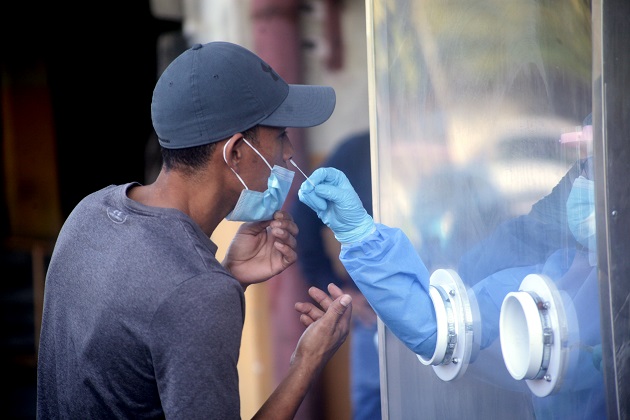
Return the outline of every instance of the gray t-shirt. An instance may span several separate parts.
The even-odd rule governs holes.
[[[45,296],[38,362],[37,419],[62,418],[80,419],[117,418],[195,418],[240,419],[240,407],[237,365],[245,312],[244,290],[215,258],[217,247],[188,216],[178,210],[144,206],[128,198],[125,192],[132,184],[107,187],[84,198],[68,217],[58,237],[46,278]]]

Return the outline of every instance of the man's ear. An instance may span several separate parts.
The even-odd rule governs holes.
[[[224,146],[223,153],[223,157],[230,168],[236,168],[243,157],[242,147],[247,146],[243,141],[243,137],[242,133],[237,133],[230,137]]]

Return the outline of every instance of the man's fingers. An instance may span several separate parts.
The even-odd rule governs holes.
[[[303,317],[307,317],[312,320],[307,326],[311,323],[321,318],[324,314],[324,312],[311,303],[307,302],[297,302],[294,307],[297,311],[301,313],[300,319],[304,325]]]
[[[287,232],[287,236],[290,235],[294,237],[298,235],[299,229],[297,225],[293,220],[292,216],[288,212],[280,210],[275,212],[273,216],[273,220],[270,222],[270,226]]]
[[[313,287],[309,288],[308,293],[311,298],[317,302],[325,312],[334,300],[325,292],[318,288],[313,286]]]
[[[342,289],[333,283],[330,283],[328,286],[328,291],[333,299],[336,299],[342,295],[343,293]]]
[[[283,210],[279,210],[274,213],[273,218],[275,220],[280,220],[293,221],[293,217],[292,217],[291,213],[288,212]]]
[[[343,291],[337,286],[333,283],[328,284],[328,291],[330,295],[318,288],[313,286],[314,287],[309,288],[308,292],[312,299],[316,301],[325,312],[333,302],[333,300],[338,298],[343,295]]]
[[[276,250],[282,254],[282,264],[285,269],[297,261],[297,254],[295,250],[289,246],[283,243],[278,242],[274,242],[273,246]]]
[[[242,223],[237,230],[237,234],[252,235],[256,235],[263,231],[271,224],[271,220],[266,220],[268,221],[248,222]]]
[[[300,313],[300,322],[307,327],[324,317],[328,319],[323,323],[331,325],[335,325],[344,319],[346,325],[344,329],[347,333],[347,325],[351,316],[352,308],[351,310],[352,297],[348,294],[344,294],[340,288],[332,283],[328,287],[330,296],[317,287],[311,287],[308,292],[311,297],[320,305],[322,309],[309,302],[297,302],[294,306],[295,310]]]
[[[300,322],[306,327],[308,327],[316,321],[317,320],[314,320],[307,315],[303,315],[300,315]]]
[[[339,324],[343,325],[344,334],[347,333],[348,328],[352,311],[352,297],[347,294],[343,294],[333,301],[328,307],[323,317],[322,322],[326,323],[330,323],[335,325]]]

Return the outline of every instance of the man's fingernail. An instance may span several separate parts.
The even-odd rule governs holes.
[[[340,303],[345,307],[346,307],[350,304],[352,300],[351,296],[347,295],[345,295],[340,299]]]

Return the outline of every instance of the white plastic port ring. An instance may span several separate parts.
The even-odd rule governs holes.
[[[561,294],[550,279],[542,275],[532,274],[525,277],[517,292],[508,293],[503,301],[499,319],[501,349],[506,368],[515,380],[525,380],[531,391],[538,397],[545,397],[558,390],[564,379],[571,363],[567,346],[569,338],[568,314],[562,299]],[[570,316],[572,325],[574,316]]]
[[[548,368],[553,340],[553,335],[547,310],[548,304],[544,302],[534,292],[520,291],[508,293],[503,302],[501,313],[502,326],[501,331],[501,344],[506,366],[512,377],[517,380],[528,379],[538,379],[543,378]]]
[[[452,356],[457,340],[457,335],[455,329],[455,321],[453,311],[452,303],[445,291],[442,288],[431,285],[429,291],[430,296],[435,309],[437,328],[437,338],[436,347],[433,356],[427,359],[418,354],[419,360],[426,365],[436,365],[448,363],[452,360]]]
[[[421,363],[432,366],[437,376],[444,381],[451,381],[461,376],[465,371],[469,363],[472,351],[473,333],[473,320],[470,303],[467,292],[459,276],[455,271],[447,269],[438,269],[431,275],[429,294],[435,309],[437,328],[437,339],[435,351],[431,357],[427,358],[417,355]]]

